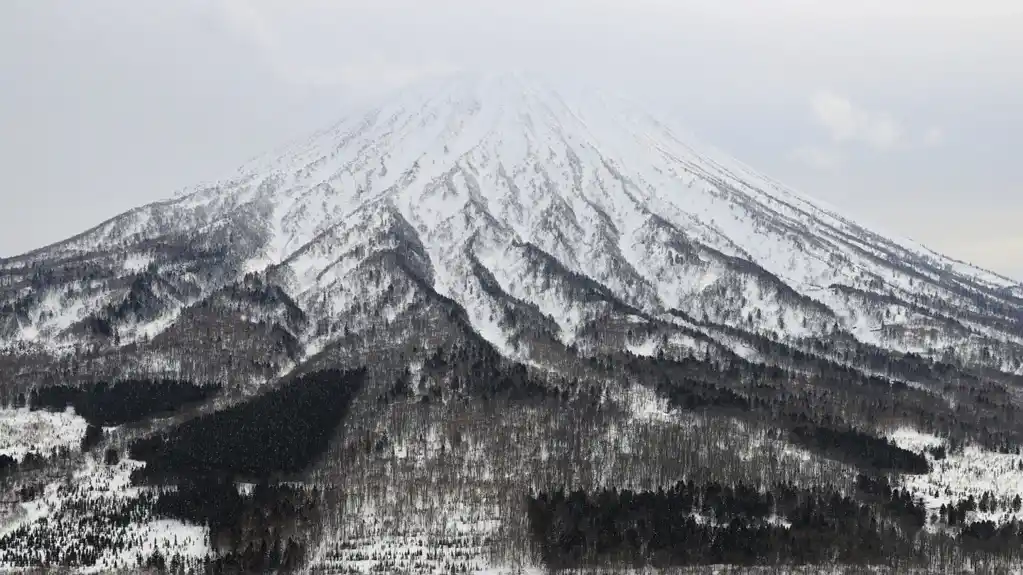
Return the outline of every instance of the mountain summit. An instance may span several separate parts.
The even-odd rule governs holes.
[[[963,572],[981,566],[1018,572],[1023,541],[1023,296],[1018,283],[871,230],[668,127],[622,99],[581,90],[555,90],[532,78],[486,74],[421,83],[244,167],[229,179],[131,210],[65,241],[0,263],[0,568],[65,568],[87,572],[318,573],[538,573],[561,569],[693,568],[726,565],[807,572]]]
[[[535,80],[518,76],[463,76],[416,86],[282,151],[247,164],[229,181],[130,211],[72,239],[20,257],[0,261],[4,321],[0,325],[0,341],[58,346],[80,341],[82,322],[98,324],[125,343],[169,329],[183,310],[253,271],[272,279],[312,320],[329,320],[371,303],[380,294],[353,295],[349,289],[373,260],[389,252],[409,267],[411,276],[464,308],[474,329],[505,354],[524,359],[531,353],[508,314],[526,314],[531,325],[549,325],[551,337],[566,344],[592,345],[582,334],[587,324],[612,316],[624,321],[662,321],[696,329],[701,325],[727,326],[781,340],[840,335],[883,348],[1020,371],[1023,303],[1010,280],[941,256],[921,246],[875,233],[721,154],[676,136],[670,128],[615,97],[560,93]],[[320,346],[311,321],[307,331],[292,333],[302,345]],[[409,300],[389,301],[390,314],[399,314]],[[655,350],[657,342],[631,341],[629,345]],[[85,275],[99,276],[83,287]]]

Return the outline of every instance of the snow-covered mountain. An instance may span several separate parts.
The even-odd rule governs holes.
[[[586,327],[658,322],[709,335],[723,347],[737,347],[715,333],[715,326],[727,326],[782,341],[848,336],[863,344],[1018,372],[1023,351],[1023,298],[1011,280],[943,256],[913,242],[881,235],[713,150],[684,137],[624,101],[601,94],[555,90],[534,79],[497,75],[460,77],[418,85],[283,150],[246,164],[230,179],[127,212],[69,240],[0,262],[0,342],[9,347],[50,351],[99,340],[122,346],[186,326],[198,306],[224,302],[225,290],[255,271],[278,296],[270,306],[238,306],[240,321],[272,321],[294,338],[293,360],[311,356],[330,342],[342,324],[398,318],[414,304],[423,286],[463,307],[473,328],[506,356],[527,360],[549,342],[592,349],[605,339]],[[612,344],[655,353],[666,341],[633,337]],[[677,334],[667,340],[684,347],[700,347],[694,338]]]
[[[561,567],[701,566],[723,563],[833,573],[850,564],[924,573],[965,571],[979,565],[1018,570],[1023,528],[1023,291],[1011,280],[866,227],[700,143],[619,98],[584,90],[557,90],[531,77],[483,74],[421,83],[243,167],[231,177],[125,213],[65,241],[0,262],[0,569],[62,567],[78,571],[386,573],[538,573]]]

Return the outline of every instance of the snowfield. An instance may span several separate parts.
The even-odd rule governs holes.
[[[945,459],[935,460],[932,454],[926,453],[932,470],[925,475],[903,475],[902,480],[905,486],[912,493],[923,500],[929,512],[934,513],[943,505],[954,505],[972,496],[979,503],[985,493],[989,493],[997,504],[996,510],[969,512],[967,522],[988,521],[999,523],[1015,519],[1023,519],[1023,511],[1012,511],[1012,501],[1017,496],[1023,498],[1023,456],[1016,454],[1004,454],[981,449],[972,445],[966,445],[959,451],[949,451]],[[888,436],[898,446],[918,453],[932,447],[948,446],[946,441],[939,437],[900,427]]]
[[[207,528],[175,520],[159,519],[142,519],[119,526],[98,526],[86,520],[94,514],[131,504],[142,492],[142,488],[131,487],[130,474],[145,463],[126,459],[113,466],[104,465],[91,455],[86,456],[75,469],[46,484],[41,494],[31,501],[21,503],[6,523],[0,526],[0,537],[21,529],[40,533],[71,546],[80,544],[83,538],[91,536],[111,537],[122,544],[120,549],[103,548],[95,566],[78,568],[74,572],[89,573],[106,573],[112,570],[138,569],[138,555],[147,558],[157,549],[167,557],[175,554],[190,558],[201,558],[209,553]],[[0,549],[0,570],[11,555],[26,549]]]
[[[13,409],[0,409],[0,455],[7,455],[19,461],[23,460],[27,453],[34,452],[47,457],[53,449],[61,447],[76,451],[88,425],[82,417],[76,415],[72,407],[65,411],[56,413],[40,410],[31,411],[27,408]]]

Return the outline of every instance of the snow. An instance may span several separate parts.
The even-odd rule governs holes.
[[[23,341],[41,343],[49,350],[56,351],[63,347],[56,339],[62,332],[106,304],[108,300],[107,294],[94,292],[78,285],[73,285],[64,294],[52,289],[44,291],[37,306],[33,308],[30,314],[30,322],[21,326],[20,333],[13,339]]]
[[[147,268],[147,267],[156,260],[151,254],[131,253],[125,260],[123,266],[124,272],[129,274],[139,272]]]
[[[934,435],[923,433],[909,427],[901,427],[891,431],[888,435],[888,439],[895,443],[898,447],[915,452],[920,452],[926,449],[941,446],[945,444],[944,440]]]
[[[572,296],[569,286],[563,278],[544,275],[530,263],[523,248],[509,246],[501,251],[498,247],[480,246],[476,253],[482,264],[492,273],[504,292],[517,299],[535,304],[541,313],[552,318],[560,329],[559,335],[563,343],[569,345],[575,341],[579,329],[585,322],[598,316],[605,308],[605,304],[583,302]]]
[[[194,558],[201,559],[211,552],[208,546],[208,528],[173,520],[161,519],[131,525],[132,531],[130,536],[136,543],[120,552],[109,552],[100,558],[95,566],[81,569],[81,573],[105,573],[113,569],[136,568],[138,553],[144,558],[151,556],[156,550],[167,556],[176,554],[186,558]]]
[[[171,327],[178,319],[184,306],[175,306],[157,318],[151,321],[137,324],[126,330],[121,337],[121,341],[123,345],[134,342],[140,341],[146,339],[150,340],[154,338],[159,334]]]
[[[642,422],[659,422],[664,423],[680,421],[678,415],[673,413],[666,399],[647,387],[641,386],[631,386],[620,399],[627,407],[634,420]]]
[[[646,357],[652,357],[656,356],[658,349],[658,342],[652,338],[644,341],[638,344],[626,344],[626,350],[634,355]]]
[[[41,410],[33,411],[27,408],[0,409],[0,455],[7,455],[21,462],[28,452],[32,451],[47,457],[53,448],[63,447],[77,450],[80,441],[84,436],[88,424],[84,418],[77,416],[72,408],[57,413]]]
[[[64,543],[70,543],[87,534],[78,531],[80,518],[88,515],[91,504],[107,508],[120,502],[127,503],[139,496],[143,488],[131,487],[131,473],[145,463],[124,458],[114,466],[105,466],[92,455],[86,455],[84,460],[67,475],[51,481],[45,485],[42,495],[35,500],[20,504],[20,511],[8,525],[0,526],[0,536],[24,526]],[[207,528],[170,519],[151,519],[127,524],[119,534],[119,539],[127,544],[119,549],[104,549],[96,566],[78,568],[79,573],[98,573],[137,568],[138,553],[147,558],[155,549],[170,555],[176,553],[186,557],[200,558],[209,553]],[[0,549],[0,568],[2,568],[4,553]]]
[[[1023,520],[1023,513],[1010,511],[1011,500],[1017,496],[1023,497],[1023,456],[1016,454],[1006,454],[985,450],[977,446],[968,444],[960,451],[948,453],[945,459],[935,460],[930,453],[925,453],[931,465],[931,472],[921,475],[903,475],[902,480],[906,488],[916,496],[921,498],[929,512],[935,512],[943,505],[955,505],[971,496],[979,503],[984,493],[990,493],[998,504],[998,511],[975,511],[968,514],[967,522],[988,520],[998,523],[1012,519]],[[939,437],[907,428],[901,428],[892,431],[888,436],[898,446],[908,450],[919,452],[930,447],[947,446],[947,442]]]
[[[625,301],[640,303],[649,311],[661,306],[678,306],[722,281],[740,281],[744,305],[734,315],[746,316],[758,309],[764,317],[760,330],[780,330],[793,337],[819,334],[832,318],[814,318],[803,327],[804,312],[776,300],[776,294],[704,257],[705,270],[695,275],[670,263],[664,237],[637,237],[655,213],[708,246],[758,263],[804,294],[819,297],[823,286],[838,281],[860,286],[862,272],[877,269],[877,263],[848,248],[843,241],[879,256],[871,235],[809,199],[696,142],[683,142],[663,125],[606,96],[567,99],[527,77],[462,78],[407,91],[362,118],[353,117],[271,162],[275,167],[301,166],[302,190],[316,190],[317,182],[330,182],[337,195],[357,204],[392,198],[423,238],[437,272],[436,288],[471,310],[474,327],[500,348],[506,336],[490,322],[487,306],[465,296],[465,267],[454,261],[472,236],[493,234],[501,245],[486,264],[508,291],[519,279],[509,241],[532,242],[558,258],[567,268],[602,282]],[[571,303],[554,302],[548,289],[530,289],[511,294],[537,304],[560,324],[563,342],[570,343],[581,316]],[[864,314],[838,306],[842,324],[866,341],[880,344]],[[609,216],[621,255],[599,248],[603,223],[597,208]],[[624,280],[618,269],[634,269],[657,290],[655,299]],[[314,200],[290,191],[280,202],[310,214]],[[310,260],[298,275],[307,277],[335,264]],[[897,274],[893,287],[921,290]],[[333,158],[343,166],[333,172],[322,166]],[[353,182],[367,182],[360,194],[352,191]],[[554,224],[559,235],[552,235],[546,224]],[[249,172],[268,169],[264,163]],[[483,219],[473,211],[486,209]]]
[[[13,516],[6,518],[6,524],[0,524],[0,538],[26,525],[31,525],[49,516],[55,507],[61,503],[58,494],[58,485],[52,483],[45,486],[42,495],[34,500],[21,503]],[[0,567],[4,566],[2,560],[3,556],[0,552]]]

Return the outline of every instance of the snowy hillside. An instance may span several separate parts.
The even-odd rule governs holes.
[[[78,571],[145,568],[176,572],[453,573],[545,572],[558,568],[741,566],[826,573],[842,565],[902,572],[963,572],[979,564],[1018,569],[1023,538],[1023,459],[1023,293],[1018,283],[869,229],[604,93],[558,89],[524,76],[472,75],[418,84],[350,115],[330,127],[244,166],[229,178],[120,215],[67,240],[0,263],[0,569],[65,567]]]

